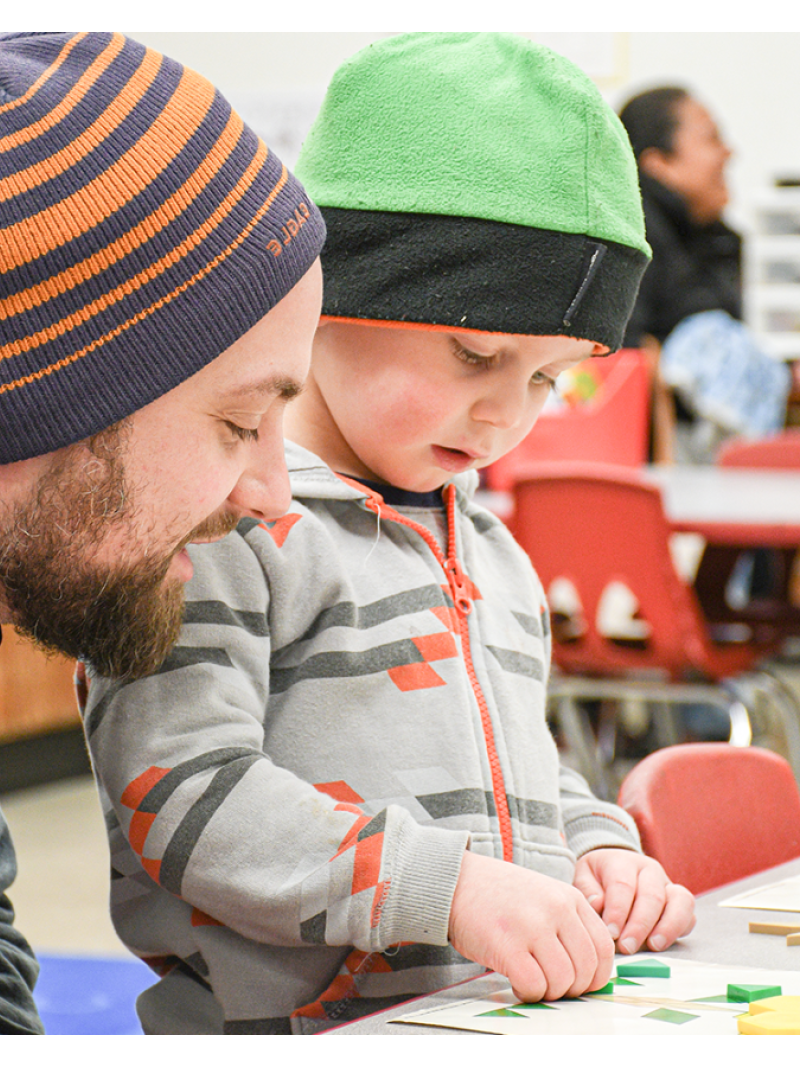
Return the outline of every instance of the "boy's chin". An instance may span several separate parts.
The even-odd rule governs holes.
[[[413,479],[401,479],[401,483],[395,487],[409,492],[422,493],[435,492],[443,488],[450,477],[444,472],[440,472],[430,476]]]

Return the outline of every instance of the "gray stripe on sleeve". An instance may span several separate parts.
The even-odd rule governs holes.
[[[224,649],[216,647],[191,647],[181,646],[173,649],[159,669],[155,672],[154,676],[191,666],[212,664],[223,667],[234,667],[228,654]]]
[[[240,628],[257,637],[264,637],[268,636],[267,620],[265,614],[260,612],[250,612],[233,609],[228,605],[218,600],[207,600],[203,601],[190,601],[186,603],[183,620],[185,624],[205,624],[235,627]]]
[[[180,823],[165,849],[161,863],[159,879],[161,885],[170,892],[180,895],[184,873],[197,843],[209,821],[253,764],[263,757],[255,753],[226,765],[216,774],[203,794],[192,806]]]
[[[495,657],[502,668],[508,672],[532,678],[542,682],[545,676],[544,665],[540,660],[528,655],[512,650],[487,645],[486,647]]]
[[[137,810],[148,813],[157,814],[176,789],[191,778],[212,768],[228,765],[250,757],[256,759],[260,757],[249,748],[239,747],[226,747],[205,752],[174,767],[151,788],[138,804]]]

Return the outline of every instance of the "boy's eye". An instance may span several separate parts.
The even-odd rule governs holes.
[[[235,437],[245,441],[258,441],[258,429],[254,429],[243,427],[231,422],[226,421],[226,425]]]
[[[489,367],[496,358],[492,355],[482,355],[469,351],[456,341],[452,339],[451,346],[454,353],[459,360],[469,365]]]
[[[557,391],[557,378],[551,377],[540,371],[536,371],[532,377],[532,382],[537,385],[543,384],[552,390]]]

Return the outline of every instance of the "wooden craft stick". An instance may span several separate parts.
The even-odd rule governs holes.
[[[788,944],[786,945],[791,946],[795,945],[800,946],[800,932],[788,934],[786,939]]]
[[[757,922],[750,921],[749,926],[749,932],[784,936],[800,933],[800,924]]]

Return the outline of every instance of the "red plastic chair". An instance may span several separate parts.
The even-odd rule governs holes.
[[[551,463],[530,467],[513,489],[514,509],[510,524],[517,539],[526,550],[552,599],[553,619],[553,658],[562,671],[611,677],[650,675],[675,681],[702,678],[718,681],[751,668],[775,643],[752,640],[729,640],[729,634],[709,631],[692,587],[679,576],[670,553],[670,528],[664,512],[659,488],[643,480],[637,472],[602,464]],[[599,624],[611,586],[628,590],[637,606],[624,629],[605,633]],[[568,615],[559,610],[556,582],[568,583],[577,594],[578,610]]]
[[[690,704],[715,705],[728,715],[732,730],[741,721],[748,738],[755,699],[772,701],[781,722],[793,723],[793,701],[779,702],[765,686],[740,691],[739,679],[776,646],[774,640],[764,641],[743,628],[709,628],[692,587],[677,573],[670,550],[670,528],[664,513],[659,489],[633,471],[611,465],[564,463],[539,464],[514,486],[514,512],[509,523],[518,541],[528,553],[549,597],[555,670],[549,690],[551,708],[577,766],[598,792],[607,797],[616,792],[616,706],[637,704],[655,712],[652,716],[659,747],[684,739],[682,720],[673,713],[677,706]],[[589,725],[585,701],[604,701],[613,712],[603,727],[603,736]],[[612,596],[628,610],[611,613]]]
[[[736,748],[726,744],[705,742],[667,747],[647,756],[624,778],[617,801],[632,816],[637,824],[645,853],[660,862],[672,880],[699,894],[800,856],[800,793],[788,762],[771,751],[755,748]]]
[[[601,383],[595,397],[577,405],[541,414],[530,434],[513,450],[485,470],[486,488],[496,492],[510,492],[519,471],[534,462],[557,460],[592,460],[635,467],[647,462],[650,406],[650,373],[645,355],[638,350],[628,349],[607,357],[594,357],[579,365]]]
[[[791,602],[790,589],[797,563],[797,549],[771,549],[760,554],[759,564],[767,587],[747,603],[735,606],[730,603],[726,591],[737,567],[748,559],[753,560],[753,549],[746,547],[708,545],[697,569],[695,586],[705,614],[716,623],[743,622],[752,625],[777,627],[785,637],[800,636],[800,609]],[[716,464],[726,467],[769,470],[800,469],[800,430],[788,429],[767,438],[759,439],[733,438],[720,448]]]

